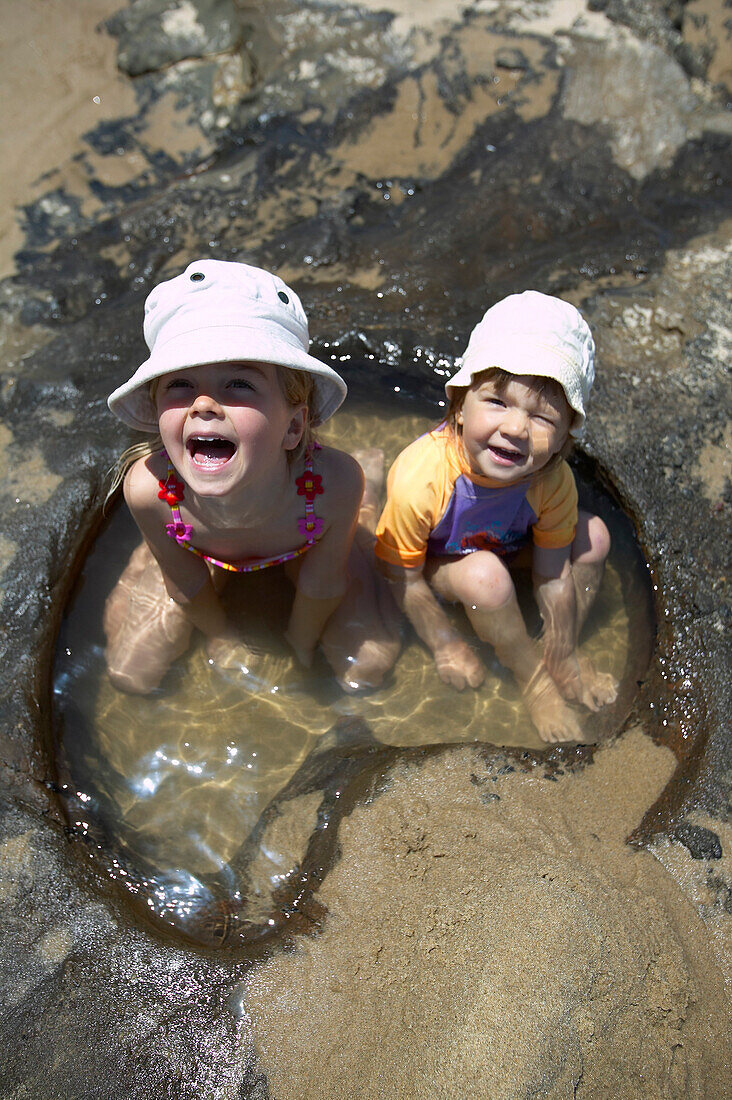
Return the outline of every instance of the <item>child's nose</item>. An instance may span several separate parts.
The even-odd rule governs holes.
[[[520,409],[514,408],[507,408],[501,426],[503,431],[510,435],[519,436],[526,435],[528,430],[528,416],[526,412]]]
[[[204,391],[200,391],[197,395],[191,407],[191,411],[200,414],[220,415],[223,412],[221,406],[213,395]]]

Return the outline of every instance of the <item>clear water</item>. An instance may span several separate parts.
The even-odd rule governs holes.
[[[202,645],[193,644],[153,696],[137,697],[119,693],[104,675],[102,607],[139,537],[124,506],[114,511],[84,564],[60,631],[53,675],[60,787],[72,831],[109,873],[155,920],[203,943],[224,941],[233,926],[255,938],[294,916],[307,891],[308,866],[315,866],[314,839],[337,825],[333,812],[358,760],[378,759],[385,746],[394,750],[465,741],[541,749],[512,678],[485,652],[489,675],[479,690],[459,693],[441,684],[423,647],[408,632],[395,672],[379,691],[348,697],[335,685],[323,660],[307,673],[294,663],[281,636],[291,597],[289,587],[279,568],[235,579],[231,584],[267,655],[255,682],[210,667]],[[585,719],[589,739],[620,725],[647,664],[652,633],[646,571],[626,517],[599,488],[581,485],[583,504],[603,515],[613,534],[613,548],[598,601],[584,631],[582,650],[621,681],[621,700],[605,714]],[[384,448],[388,464],[405,444],[434,423],[429,418],[361,406],[336,416],[322,438],[346,449],[377,444]],[[527,613],[539,629],[527,585],[521,596]]]

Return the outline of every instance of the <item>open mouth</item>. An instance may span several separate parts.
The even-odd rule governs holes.
[[[187,440],[186,446],[189,454],[194,464],[200,467],[210,469],[220,467],[231,459],[237,450],[235,446],[230,440],[214,436],[193,436]]]
[[[488,449],[492,457],[498,462],[502,464],[515,464],[523,461],[524,457],[520,451],[489,445]]]

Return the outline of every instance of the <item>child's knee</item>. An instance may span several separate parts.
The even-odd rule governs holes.
[[[464,560],[466,566],[462,602],[476,610],[491,611],[504,606],[512,597],[515,591],[513,581],[508,569],[496,555],[489,551],[477,551]]]
[[[592,556],[591,560],[599,563],[604,562],[609,553],[611,545],[611,540],[609,531],[605,523],[599,516],[593,515],[589,521],[589,531],[590,551]]]
[[[580,512],[578,522],[577,533],[573,549],[572,558],[573,562],[585,564],[602,564],[608,556],[611,545],[610,533],[605,523],[599,516]]]

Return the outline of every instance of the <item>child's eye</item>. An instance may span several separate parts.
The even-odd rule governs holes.
[[[186,379],[180,378],[173,378],[167,382],[165,389],[168,390],[176,388],[187,388],[192,387],[192,383]]]
[[[487,403],[493,405],[497,407],[505,408],[505,402],[499,398],[493,395],[487,395],[484,399]]]
[[[253,384],[249,380],[242,378],[233,378],[227,384],[227,388],[240,388],[249,390],[253,390],[254,388]]]

